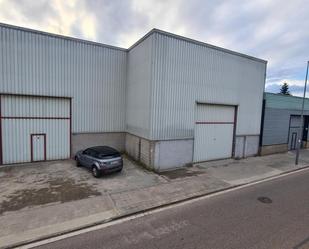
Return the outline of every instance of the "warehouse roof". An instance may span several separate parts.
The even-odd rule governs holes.
[[[301,110],[302,104],[302,97],[288,95],[284,95],[282,94],[265,92],[264,94],[264,98],[266,101],[266,106],[267,108],[284,109],[297,110]],[[305,100],[305,110],[309,110],[309,100],[307,97]]]
[[[105,47],[118,50],[124,51],[128,51],[136,46],[143,41],[148,37],[154,33],[159,33],[159,34],[175,38],[175,39],[182,40],[199,45],[231,54],[249,59],[264,63],[267,63],[267,61],[262,59],[238,52],[223,48],[203,42],[175,34],[161,30],[155,28],[150,31],[140,39],[127,49],[115,46],[105,44],[101,43],[77,38],[61,35],[51,33],[32,29],[16,26],[8,24],[0,23],[0,26],[7,28],[24,31],[52,37],[69,40],[88,44],[92,45]]]

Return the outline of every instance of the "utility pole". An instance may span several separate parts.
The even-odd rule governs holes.
[[[301,114],[300,123],[300,132],[299,130],[300,137],[298,139],[296,155],[295,161],[295,165],[298,165],[300,149],[302,144],[303,128],[303,117],[304,109],[305,99],[307,84],[308,75],[309,61],[307,63],[307,67],[305,81],[304,91],[303,95],[302,104]]]

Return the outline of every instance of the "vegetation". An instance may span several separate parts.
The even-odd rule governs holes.
[[[284,82],[281,87],[280,90],[280,94],[287,95],[291,95],[290,91],[289,90],[289,86],[287,82]]]

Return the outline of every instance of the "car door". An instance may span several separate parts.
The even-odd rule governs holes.
[[[91,149],[87,149],[83,151],[81,157],[80,156],[81,164],[86,167],[90,167],[91,159],[90,160]]]

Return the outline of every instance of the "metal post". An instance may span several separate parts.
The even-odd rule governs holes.
[[[300,126],[300,132],[299,130],[300,137],[298,138],[297,149],[296,154],[295,165],[298,165],[300,149],[301,148],[303,132],[303,117],[304,107],[305,99],[307,84],[308,75],[309,61],[307,63],[307,68],[306,72],[305,83],[303,97],[302,104]]]

